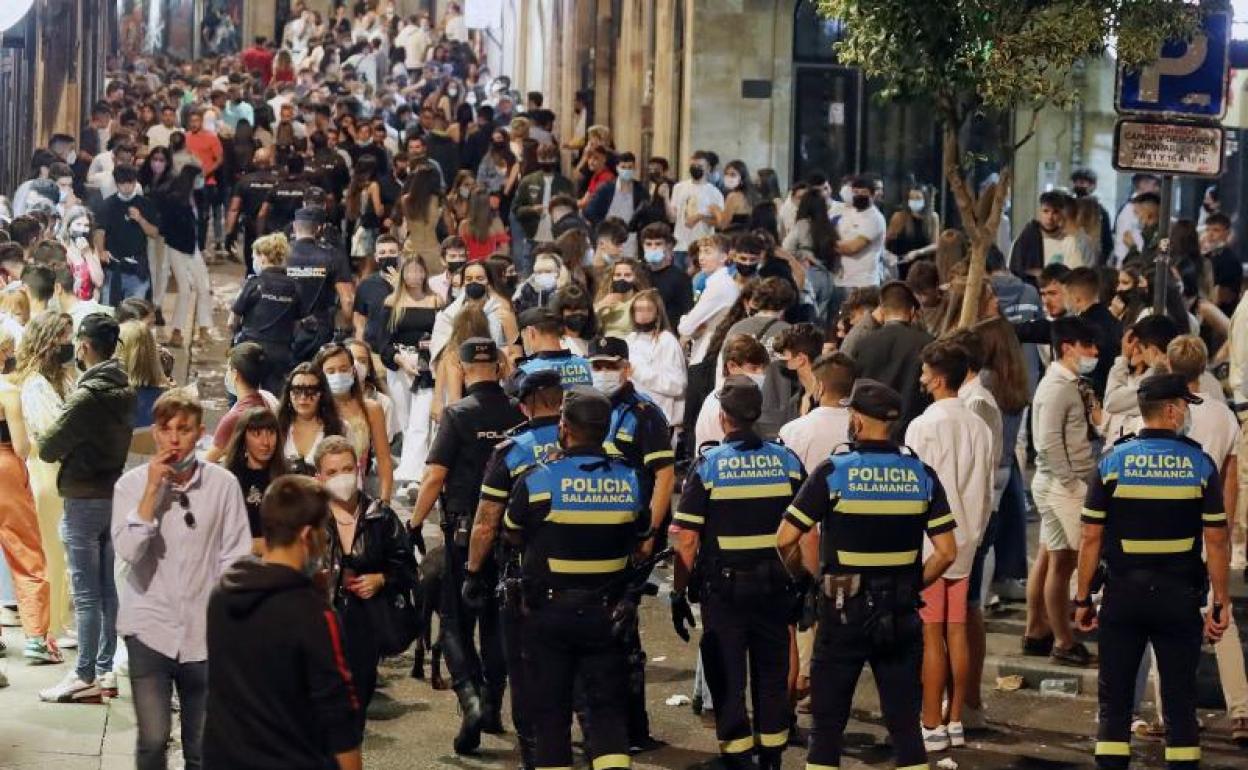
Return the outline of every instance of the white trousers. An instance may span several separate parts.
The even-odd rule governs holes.
[[[165,249],[167,263],[178,283],[177,299],[172,320],[172,328],[189,331],[190,307],[192,292],[196,293],[195,315],[196,325],[200,327],[211,327],[213,323],[213,303],[209,273],[201,255],[197,253],[192,255],[176,250],[166,244]]]

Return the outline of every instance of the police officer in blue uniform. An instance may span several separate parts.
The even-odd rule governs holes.
[[[257,226],[260,234],[267,234],[275,232],[286,232],[294,220],[298,210],[306,206],[311,200],[309,193],[312,186],[304,176],[305,161],[302,155],[296,153],[289,156],[285,162],[285,172],[282,177],[269,191],[257,215]]]
[[[520,550],[500,540],[493,556],[490,549],[514,483],[522,474],[558,451],[558,428],[563,392],[558,372],[548,369],[538,371],[521,379],[518,395],[519,406],[528,419],[497,446],[487,464],[472,532],[466,570],[481,575],[486,584],[498,582],[498,593],[487,592],[473,608],[477,613],[500,612],[503,649],[511,688],[512,718],[524,768],[534,768],[532,724],[524,705],[528,692],[525,685],[520,636],[523,606],[520,594]],[[495,726],[502,727],[498,712],[501,707],[502,691],[487,690],[483,699],[483,729],[488,732]]]
[[[483,697],[503,696],[506,674],[497,611],[478,613],[464,603],[461,592],[468,554],[473,515],[476,511],[487,463],[497,445],[526,417],[503,390],[499,380],[499,350],[489,338],[472,338],[462,344],[459,351],[466,396],[447,408],[430,449],[409,528],[418,533],[440,496],[445,547],[445,568],[440,608],[441,642],[462,712],[461,728],[453,743],[456,753],[465,754],[476,751],[483,728],[501,732],[496,705],[491,710],[495,716],[494,723],[484,723]],[[474,629],[479,622],[481,635],[480,653],[474,646]]]
[[[1165,756],[1169,768],[1196,768],[1200,759],[1195,683],[1202,636],[1216,642],[1227,628],[1229,563],[1227,519],[1217,465],[1196,442],[1180,434],[1190,422],[1189,404],[1201,403],[1179,374],[1158,374],[1142,380],[1137,394],[1144,427],[1138,434],[1117,442],[1100,462],[1089,483],[1083,514],[1075,620],[1082,631],[1098,628],[1101,649],[1114,653],[1101,655],[1099,677],[1099,726],[1094,758],[1099,769],[1126,770],[1130,757],[1130,731],[1136,673],[1146,645],[1151,643],[1157,658],[1167,736]],[[1093,577],[1102,558],[1107,570],[1099,617],[1091,598]],[[1211,583],[1213,603],[1202,620],[1201,609]]]
[[[591,368],[587,360],[562,347],[561,337],[563,330],[562,320],[551,311],[543,307],[534,307],[520,313],[517,320],[526,357],[518,362],[515,376],[517,383],[520,377],[542,369],[553,369],[559,373],[565,390],[577,385],[592,385]]]
[[[237,325],[233,343],[252,342],[260,344],[266,352],[266,363],[261,387],[272,393],[280,393],[286,376],[291,368],[291,346],[299,321],[307,315],[299,285],[296,280],[288,275],[284,265],[264,265],[257,273],[246,279],[231,309]]]
[[[256,150],[252,159],[252,170],[242,176],[233,187],[226,224],[227,233],[232,237],[237,237],[238,228],[242,227],[243,239],[243,260],[248,277],[258,272],[252,262],[252,245],[259,236],[258,218],[261,209],[279,180],[279,176],[272,166],[272,149],[261,147]]]
[[[922,629],[918,611],[920,587],[936,581],[955,560],[957,549],[952,531],[956,523],[935,472],[906,449],[889,440],[890,427],[902,413],[899,393],[876,380],[858,379],[849,398],[851,445],[841,447],[813,470],[786,513],[777,535],[777,546],[791,572],[817,575],[819,624],[811,663],[811,704],[813,723],[806,767],[832,769],[840,765],[843,735],[863,663],[871,663],[885,722],[897,754],[897,770],[928,770],[926,753],[920,732]],[[804,562],[799,540],[816,525],[821,525],[818,563]],[[929,537],[933,552],[924,560],[924,536]]]
[[[689,587],[700,595],[704,625],[701,652],[712,697],[722,760],[728,768],[753,768],[756,749],[761,769],[779,770],[791,719],[788,700],[789,625],[795,591],[776,550],[776,533],[785,511],[805,477],[801,461],[792,451],[779,444],[762,440],[753,430],[762,410],[762,393],[751,379],[737,374],[726,379],[720,391],[721,424],[726,436],[724,443],[708,450],[697,460],[685,483],[672,523],[677,558],[672,599],[673,620],[678,634],[688,640],[684,623],[691,619],[685,591]],[[747,695],[754,706],[753,725],[747,712]]]
[[[625,713],[626,649],[613,625],[631,578],[629,560],[648,525],[641,474],[623,461],[608,457],[602,447],[611,418],[611,402],[589,387],[576,387],[566,391],[559,428],[560,454],[526,472],[515,484],[502,525],[522,546],[523,595],[528,611],[522,626],[525,677],[533,695],[525,704],[533,723],[535,738],[534,762],[537,768],[565,768],[573,766],[570,736],[574,682],[581,678],[592,725],[587,742],[593,768],[603,770],[630,767]],[[467,598],[492,589],[482,574],[470,572],[463,588]]]
[[[323,210],[315,207],[305,207],[298,210],[294,217],[294,239],[285,272],[298,283],[304,315],[293,343],[294,363],[310,360],[321,346],[333,340],[338,312],[342,307],[348,310],[353,307],[354,289],[353,278],[349,262],[342,251],[328,247],[318,239],[319,230],[324,220]]]

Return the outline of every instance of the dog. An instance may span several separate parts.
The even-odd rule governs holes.
[[[433,616],[439,609],[445,565],[445,552],[442,544],[429,549],[419,565],[420,595],[423,599],[421,608],[422,618],[422,633],[417,639],[413,648],[414,662],[410,674],[412,678],[423,681],[425,677],[425,654],[427,650],[430,654],[430,685],[435,690],[449,689],[450,685],[443,675],[442,666],[442,651],[441,644],[433,640]]]

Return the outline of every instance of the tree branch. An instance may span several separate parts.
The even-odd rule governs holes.
[[[1033,106],[1029,126],[1023,137],[1012,145],[1010,154],[1012,159],[1013,155],[1034,136],[1037,130],[1039,116],[1041,107]]]

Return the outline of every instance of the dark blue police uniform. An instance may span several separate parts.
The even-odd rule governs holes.
[[[286,269],[287,275],[296,281],[301,295],[301,306],[306,315],[297,332],[294,347],[296,363],[311,359],[320,347],[332,340],[335,328],[335,312],[337,308],[337,284],[354,282],[349,263],[343,252],[327,247],[313,238],[301,238],[294,241]]]
[[[291,367],[291,343],[298,323],[307,313],[302,304],[302,295],[296,280],[288,276],[285,269],[280,267],[270,267],[247,279],[233,305],[232,312],[238,319],[238,329],[234,344],[250,341],[258,343],[265,349],[267,362],[262,387],[276,394],[281,393],[286,375]]]

